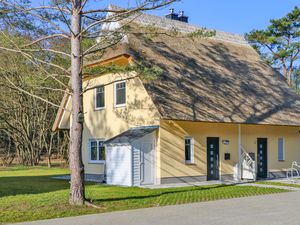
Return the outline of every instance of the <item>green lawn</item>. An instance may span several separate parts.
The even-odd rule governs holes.
[[[300,188],[300,185],[298,184],[289,183],[281,182],[274,182],[260,181],[262,182],[257,182],[255,183],[262,184],[271,185],[278,186],[282,186],[291,187]]]
[[[69,183],[65,180],[52,179],[52,175],[68,174],[67,169],[55,168],[37,167],[33,168],[27,167],[14,167],[7,169],[0,169],[0,223],[27,221],[79,215],[130,209],[161,206],[176,204],[181,204],[195,202],[200,202],[257,195],[285,192],[287,191],[273,188],[265,188],[241,186],[225,186],[219,185],[199,187],[172,188],[166,189],[158,189],[154,190],[139,188],[114,187],[89,183],[86,184],[86,194],[87,198],[92,199],[95,204],[102,206],[101,209],[90,208],[85,206],[83,207],[72,206],[68,205],[68,195]]]

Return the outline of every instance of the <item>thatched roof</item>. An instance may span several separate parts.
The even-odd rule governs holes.
[[[154,81],[143,81],[146,89],[157,107],[163,119],[198,121],[263,124],[300,126],[300,99],[296,94],[286,83],[281,75],[261,60],[260,56],[240,36],[217,32],[217,36],[212,38],[185,38],[171,37],[163,34],[151,36],[136,33],[128,35],[126,43],[108,51],[108,55],[126,53],[134,57],[135,61],[143,61],[159,67],[164,71],[160,78]],[[158,17],[141,14],[140,21],[148,21],[148,25],[154,24],[160,28],[165,27],[169,23],[175,24],[180,23],[183,27],[194,26],[167,19],[161,18],[162,23],[155,23]],[[136,29],[141,31],[141,26]],[[147,25],[143,22],[143,26]]]

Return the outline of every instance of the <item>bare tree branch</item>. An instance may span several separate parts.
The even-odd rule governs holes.
[[[47,103],[51,105],[59,108],[60,106],[52,102],[48,101],[48,100],[41,97],[37,95],[31,93],[25,90],[24,89],[17,86],[6,76],[4,74],[4,77],[15,89],[28,95],[38,99]]]
[[[31,11],[46,10],[55,10],[60,11],[62,10],[67,13],[70,13],[71,11],[67,9],[59,9],[58,7],[48,6],[36,6],[38,7],[31,8],[27,8],[26,11]],[[8,12],[16,13],[20,12],[24,12],[23,8],[22,10],[18,10],[10,11]],[[5,1],[1,0],[0,2],[1,2],[5,4],[7,3]],[[8,11],[2,10],[3,12],[7,12]]]
[[[38,14],[32,12],[32,10],[28,11],[27,9],[22,7],[23,6],[17,6],[16,4],[12,4],[7,2],[3,0],[1,0],[2,3],[9,6],[17,9],[21,12],[26,12],[31,15],[41,20],[42,21],[46,22],[53,26],[56,29],[60,31],[64,34],[66,34],[68,33],[64,30],[58,25],[54,23],[50,20],[49,19]]]
[[[24,55],[33,60],[37,61],[41,63],[46,64],[53,67],[60,69],[65,72],[68,73],[69,73],[69,71],[62,67],[58,65],[42,60],[32,56],[32,55],[29,54],[21,50],[19,50],[3,47],[0,46],[0,49],[7,51],[18,53],[20,53]]]
[[[38,39],[30,43],[23,46],[21,47],[28,47],[37,43],[45,40],[50,39],[57,37],[61,37],[65,38],[69,40],[70,38],[69,36],[62,34],[51,34],[53,35],[46,36]]]
[[[54,0],[56,5],[59,10],[60,13],[62,17],[70,32],[73,33],[73,32],[68,21],[65,16],[63,10],[59,5],[57,1],[58,0]]]
[[[39,49],[21,49],[22,51],[27,52],[36,52],[45,51],[59,54],[69,57],[71,57],[70,54],[60,51],[52,49],[45,49],[41,48]]]

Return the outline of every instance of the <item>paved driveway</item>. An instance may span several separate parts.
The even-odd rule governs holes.
[[[253,224],[258,225],[300,225],[300,191],[251,197],[235,199],[214,201],[210,202],[170,206],[135,210],[100,214],[49,220],[26,223],[20,223],[23,225],[95,225],[201,225],[249,225]]]

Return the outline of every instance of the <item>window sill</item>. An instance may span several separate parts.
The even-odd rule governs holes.
[[[105,164],[105,160],[100,160],[102,161],[88,161],[89,164]]]
[[[119,108],[124,107],[127,105],[125,104],[121,104],[119,105],[115,105],[115,108]]]
[[[285,162],[285,160],[278,160],[278,162]]]
[[[94,108],[94,111],[100,111],[105,109],[105,107],[102,107],[98,108]]]
[[[196,165],[196,163],[187,161],[185,161],[185,165]]]

